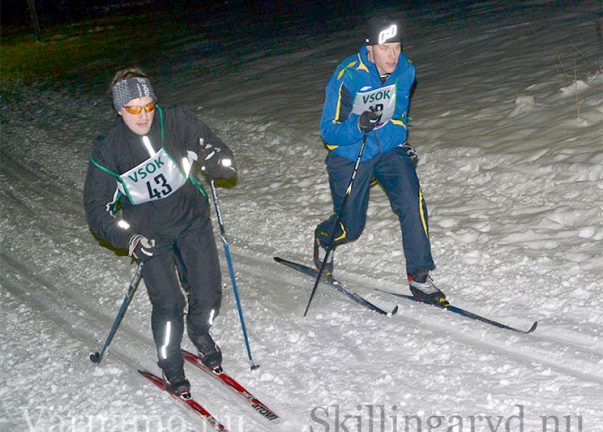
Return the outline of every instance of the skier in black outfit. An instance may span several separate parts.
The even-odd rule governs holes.
[[[160,366],[171,391],[183,397],[190,397],[190,383],[186,380],[180,350],[184,327],[184,308],[186,301],[181,286],[186,291],[188,303],[187,324],[188,334],[206,365],[214,369],[221,365],[222,353],[208,331],[219,312],[221,301],[221,279],[217,251],[209,214],[208,198],[201,184],[192,174],[197,166],[211,179],[229,179],[235,175],[234,154],[212,131],[189,110],[177,107],[160,107],[148,77],[138,69],[126,69],[116,73],[112,83],[113,106],[119,116],[111,129],[96,142],[91,154],[84,190],[84,201],[87,219],[92,232],[117,248],[128,248],[130,255],[143,265],[142,274],[152,306],[151,324]]]

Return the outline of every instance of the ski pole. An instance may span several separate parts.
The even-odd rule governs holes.
[[[257,369],[260,365],[255,364],[253,360],[246,327],[239,295],[233,266],[228,242],[226,238],[225,230],[223,222],[214,180],[210,181],[211,190],[221,235],[224,250],[228,265],[231,280],[241,325],[246,347],[248,357],[251,364],[251,370]]]
[[[367,130],[363,137],[359,151],[348,186],[346,190],[344,198],[340,208],[337,214],[337,218],[332,230],[327,248],[311,293],[307,306],[304,313],[304,318],[307,314],[311,303],[323,274],[325,266],[331,253],[334,249],[333,244],[337,228],[341,221],[348,199],[351,194],[352,189],[364,150],[366,142],[367,141],[369,132]]]
[[[101,352],[90,353],[90,359],[93,363],[100,364],[120,324],[135,293],[140,280],[143,263],[141,262],[137,267],[134,275],[130,283],[123,301],[103,346]]]

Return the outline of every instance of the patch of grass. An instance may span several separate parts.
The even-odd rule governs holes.
[[[35,42],[32,30],[22,29],[7,33],[4,28],[0,42],[0,91],[8,98],[12,90],[34,83],[42,88],[61,89],[71,92],[100,94],[108,91],[108,84],[116,71],[125,67],[140,66],[152,77],[155,84],[173,89],[187,82],[187,77],[203,76],[207,80],[219,78],[227,71],[237,71],[246,61],[259,60],[262,56],[292,52],[300,48],[307,49],[312,42],[305,33],[290,37],[301,27],[293,19],[289,28],[286,22],[278,22],[279,13],[276,9],[259,17],[251,13],[254,7],[215,2],[212,7],[200,7],[198,2],[179,0],[163,2],[149,0],[141,7],[124,11],[121,15],[103,16],[74,23],[43,28],[40,42]],[[286,44],[277,36],[284,31],[289,34]],[[315,22],[310,18],[308,25]]]
[[[156,19],[154,14],[136,14],[131,16],[109,17],[86,21],[43,30],[42,41],[36,43],[32,34],[22,31],[2,37],[0,44],[0,73],[3,89],[10,88],[16,83],[26,84],[36,82],[50,87],[70,85],[81,90],[97,90],[107,85],[114,72],[123,67],[135,65],[150,68],[159,63],[161,52],[168,34],[173,37],[174,32],[186,30],[177,25],[175,20]]]

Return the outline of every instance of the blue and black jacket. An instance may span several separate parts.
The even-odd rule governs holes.
[[[385,124],[369,135],[361,161],[369,160],[379,155],[387,153],[396,147],[406,142],[408,129],[408,113],[411,89],[415,78],[415,68],[409,59],[401,52],[396,69],[382,84],[376,65],[367,58],[368,50],[366,46],[362,46],[359,52],[345,59],[337,68],[327,84],[326,89],[326,96],[320,126],[321,134],[327,146],[334,154],[350,160],[356,160],[364,134],[358,127],[358,119],[359,115],[352,112],[355,99],[359,92],[364,92],[388,86],[395,85],[396,101],[393,117]]]

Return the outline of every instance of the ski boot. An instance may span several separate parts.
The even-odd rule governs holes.
[[[162,368],[163,374],[163,378],[167,385],[166,390],[176,396],[185,400],[191,399],[191,386],[189,381],[185,377],[183,367],[172,367],[164,365],[161,361],[158,365]]]
[[[222,362],[222,353],[220,348],[208,332],[201,336],[198,337],[193,341],[198,351],[198,355],[205,366],[213,370],[220,370]]]
[[[429,304],[444,308],[450,306],[449,302],[447,301],[444,293],[435,286],[427,271],[421,271],[411,275],[407,275],[410,290],[414,297],[423,302]]]
[[[314,243],[313,260],[316,267],[319,272],[324,258],[326,254],[326,249],[323,248],[321,244],[318,236],[316,236]],[[333,264],[334,250],[331,250],[327,262],[325,263],[323,272],[326,277],[332,277],[333,273],[334,266]]]

